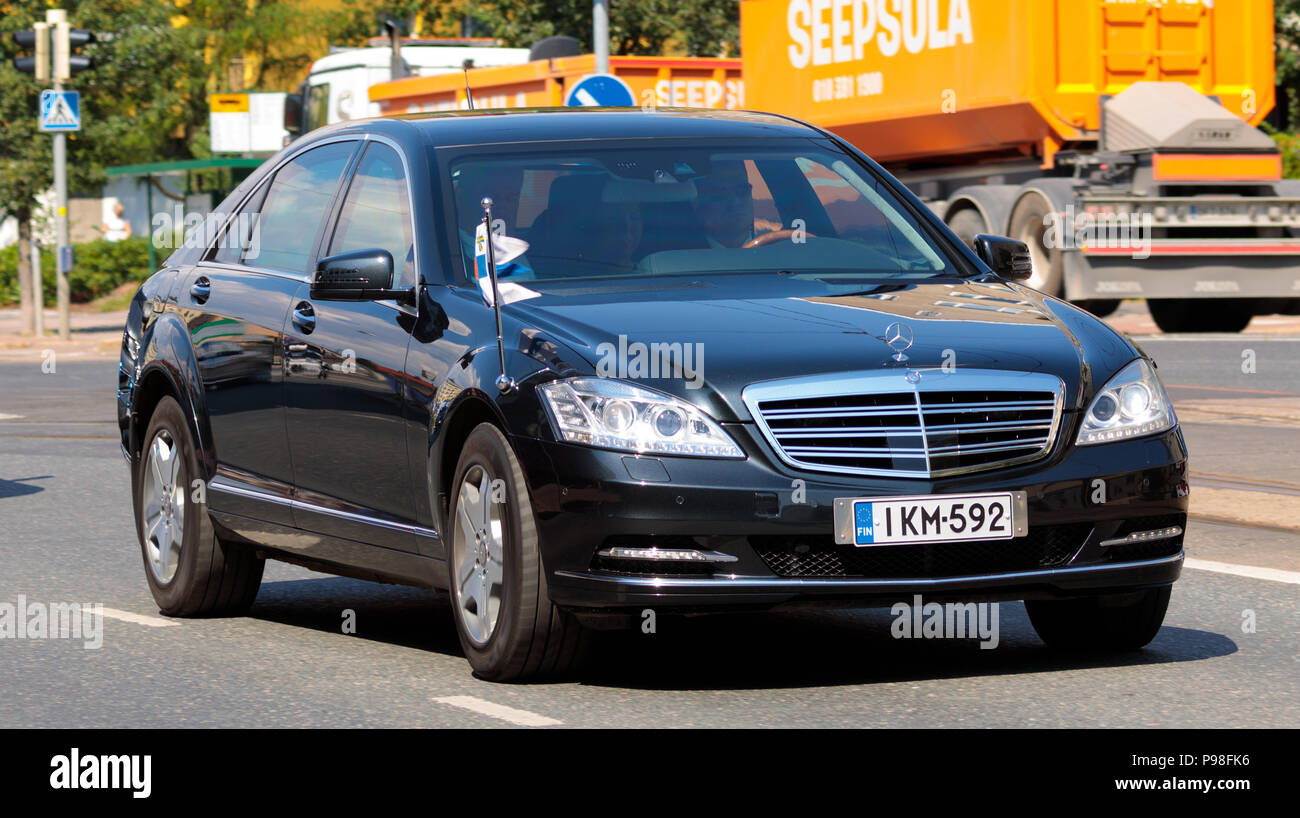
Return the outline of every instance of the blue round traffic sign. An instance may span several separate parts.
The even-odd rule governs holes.
[[[566,94],[565,105],[572,107],[614,106],[626,107],[635,105],[635,97],[629,86],[621,79],[611,74],[592,74],[583,77],[571,86]]]

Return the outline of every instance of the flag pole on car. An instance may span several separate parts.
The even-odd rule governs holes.
[[[500,392],[506,394],[515,388],[515,381],[507,375],[502,325],[501,305],[497,276],[494,243],[491,239],[492,211],[493,200],[486,196],[480,201],[485,215],[477,228],[476,243],[476,271],[479,285],[485,299],[493,309],[496,326],[500,371],[496,384]]]

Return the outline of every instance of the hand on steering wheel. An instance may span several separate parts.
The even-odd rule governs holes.
[[[786,229],[778,229],[759,235],[742,245],[743,248],[753,248],[760,247],[783,240],[793,241],[797,233],[802,238],[816,238],[815,234],[800,230]]]

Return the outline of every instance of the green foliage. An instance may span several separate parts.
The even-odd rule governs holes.
[[[609,2],[611,54],[661,56],[671,50],[691,56],[719,56],[726,48],[729,54],[738,54],[739,26],[739,4],[733,0],[641,0],[637,2]],[[554,0],[548,3],[538,3],[531,0],[498,0],[473,4],[471,12],[509,45],[523,47],[549,36],[563,34],[575,37],[585,45],[593,42],[592,0]]]
[[[1274,0],[1275,68],[1275,84],[1290,89],[1288,121],[1292,123],[1300,122],[1300,0]]]
[[[349,0],[348,6],[353,16],[352,37],[379,33],[385,18],[408,22],[420,16],[425,33],[443,36],[460,33],[460,21],[469,17],[474,35],[497,37],[511,47],[527,47],[544,38],[555,35],[573,36],[590,51],[593,38],[592,0],[484,0],[472,2],[468,0],[392,0],[378,4],[357,0]],[[609,0],[611,54],[656,56],[668,54],[703,56],[737,55],[739,51],[739,2],[735,0]]]
[[[69,274],[71,301],[86,302],[106,294],[127,281],[141,282],[149,276],[148,259],[148,240],[144,237],[134,237],[118,242],[99,240],[74,246],[74,268]],[[16,244],[0,250],[0,305],[14,303],[19,300],[19,284],[17,274],[18,248]],[[52,305],[56,297],[56,269],[53,248],[42,248],[41,266],[43,286],[43,304]],[[158,252],[160,258],[166,255],[166,250]]]
[[[1283,177],[1289,179],[1300,179],[1300,135],[1281,133],[1273,133],[1272,137],[1279,147],[1283,163]]]

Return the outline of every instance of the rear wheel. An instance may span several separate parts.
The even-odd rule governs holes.
[[[450,570],[452,606],[461,645],[477,676],[493,681],[518,681],[534,677],[563,675],[578,663],[584,640],[583,628],[574,616],[556,607],[549,599],[534,516],[521,468],[502,432],[489,422],[476,427],[466,440],[455,474],[450,512]]]
[[[1240,332],[1248,326],[1254,314],[1253,305],[1249,299],[1148,299],[1147,306],[1154,321],[1163,332],[1176,333]]]
[[[137,526],[148,586],[161,612],[171,616],[194,616],[244,613],[257,596],[265,562],[249,550],[222,542],[216,535],[206,510],[206,492],[198,485],[200,472],[196,451],[185,414],[174,399],[166,396],[159,402],[148,425],[134,483]]]
[[[1127,651],[1142,648],[1154,638],[1163,623],[1171,593],[1171,585],[1160,588],[1128,593],[1065,600],[1025,601],[1031,624],[1042,640],[1052,647],[1070,649]]]
[[[1029,248],[1033,264],[1033,274],[1023,284],[1051,296],[1061,297],[1063,290],[1063,265],[1061,249],[1047,247],[1047,237],[1052,207],[1041,194],[1031,193],[1021,198],[1013,211],[1010,223],[1010,236],[1025,243]]]

